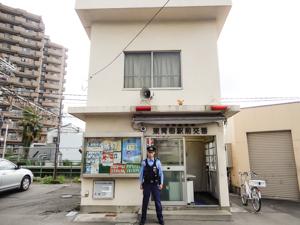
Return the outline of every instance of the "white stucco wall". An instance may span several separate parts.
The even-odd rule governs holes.
[[[151,103],[154,105],[176,105],[178,99],[183,99],[185,105],[203,105],[211,103],[217,103],[220,96],[220,92],[219,75],[217,53],[217,30],[215,20],[210,21],[168,22],[152,23],[134,42],[126,51],[175,50],[181,50],[181,63],[182,87],[174,90],[162,89],[158,89],[154,90],[154,98]],[[94,76],[88,83],[88,99],[87,106],[103,106],[136,105],[140,103],[140,95],[139,90],[127,90],[123,88],[124,84],[124,54],[122,54],[112,65],[102,72]],[[115,22],[115,23],[94,23],[91,29],[90,75],[94,73],[111,61],[124,47],[141,28],[145,24],[136,22],[128,23]]]
[[[110,206],[117,206],[115,205],[124,206],[140,206],[142,199],[142,193],[139,189],[139,183],[138,178],[127,178],[129,179],[119,178],[115,179],[115,198],[112,200],[95,200],[92,198],[93,188],[93,178],[82,178],[81,191],[82,196],[81,201],[81,206],[93,206],[97,205]],[[131,116],[128,115],[124,116],[93,116],[86,119],[87,124],[86,129],[86,135],[91,136],[103,133],[108,134],[131,133],[135,133],[139,132],[131,128]],[[219,197],[220,207],[229,207],[229,201],[227,180],[224,143],[223,130],[223,126],[220,126],[216,123],[206,126],[208,129],[208,135],[212,135],[216,137],[217,151],[217,171],[219,179],[217,180],[216,195]],[[129,190],[132,194],[123,194]],[[101,178],[94,178],[94,180],[101,180]],[[151,135],[150,129],[151,125],[148,130]],[[88,196],[84,195],[88,192]],[[143,149],[144,153],[145,156],[145,149]]]

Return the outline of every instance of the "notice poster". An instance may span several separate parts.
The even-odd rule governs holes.
[[[109,166],[113,165],[114,159],[114,157],[113,152],[103,152],[102,155],[101,164],[104,166]]]
[[[120,164],[121,162],[121,152],[113,152],[113,163],[116,164]]]
[[[94,185],[93,196],[94,199],[112,199],[114,196],[114,181],[94,181]]]
[[[100,151],[99,149],[101,141],[101,139],[99,138],[89,138],[87,139],[86,140],[86,150],[89,151]]]
[[[129,163],[135,163],[139,164],[141,161],[141,138],[123,138],[122,141],[122,163],[126,164]]]
[[[140,166],[141,168],[140,164],[126,164],[126,173],[130,173],[128,174],[133,173],[139,173],[140,171]]]
[[[85,171],[87,173],[93,174],[94,173],[98,173],[99,171],[99,167],[101,156],[101,152],[88,151],[86,154],[86,158]]]
[[[119,138],[104,138],[102,139],[101,140],[99,146],[100,151],[104,151],[109,152],[119,151],[120,153],[121,149],[121,139]]]
[[[111,166],[110,169],[110,174],[125,174],[126,172],[126,165],[122,164],[115,164]]]

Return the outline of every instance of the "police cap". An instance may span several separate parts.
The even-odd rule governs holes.
[[[147,151],[150,152],[156,151],[156,147],[152,145],[153,146],[147,146]]]

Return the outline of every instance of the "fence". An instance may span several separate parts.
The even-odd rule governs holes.
[[[22,149],[7,149],[5,156],[6,159],[14,163],[19,165],[23,168],[30,169],[33,173],[35,177],[39,177],[52,176],[54,171],[54,163],[55,147],[32,147],[29,151],[27,159],[24,158],[24,153]],[[81,173],[81,164],[80,155],[78,155],[78,149],[64,149],[60,149],[57,158],[57,176],[63,176],[66,178],[70,178],[79,177]],[[76,153],[77,160],[70,160],[67,158],[68,156],[72,158]]]

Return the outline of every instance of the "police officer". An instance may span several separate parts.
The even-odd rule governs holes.
[[[147,146],[147,158],[142,161],[140,173],[140,187],[143,192],[142,214],[140,222],[140,225],[145,225],[146,217],[150,194],[154,197],[156,212],[159,224],[164,225],[164,222],[162,212],[162,207],[160,199],[160,192],[163,187],[163,175],[162,166],[160,160],[154,157],[156,149],[156,146]]]

